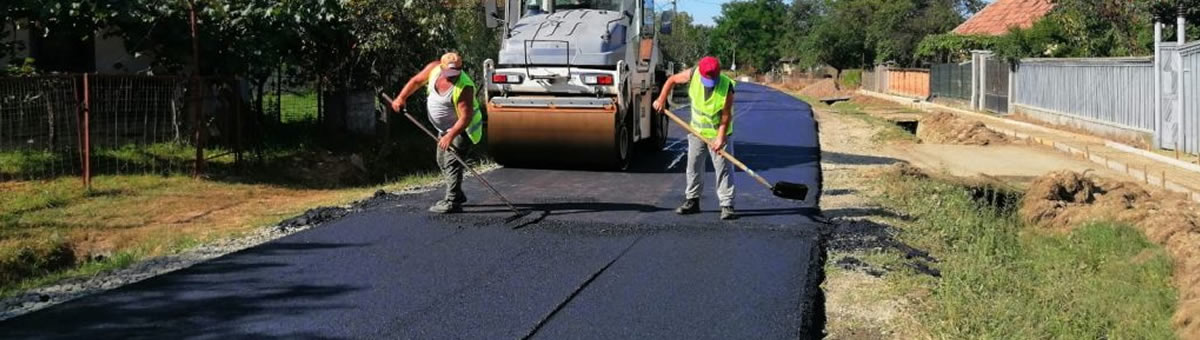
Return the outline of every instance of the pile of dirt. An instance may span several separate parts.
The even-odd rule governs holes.
[[[850,97],[854,92],[846,89],[838,89],[835,79],[827,78],[806,87],[799,91],[799,94],[803,96],[820,99],[838,97]]]
[[[771,85],[777,88],[792,92],[800,91],[818,81],[821,79],[810,79],[800,78],[798,79],[788,79],[781,81],[775,82],[771,82]]]
[[[1068,230],[1090,221],[1103,220],[1114,220],[1131,224],[1141,230],[1149,240],[1164,247],[1175,261],[1174,275],[1175,283],[1180,292],[1178,306],[1172,322],[1181,338],[1200,339],[1200,212],[1195,203],[1181,195],[1159,191],[1151,192],[1136,183],[1107,180],[1069,171],[1062,171],[1049,174],[1034,181],[1027,192],[1020,210],[1021,217],[1032,225],[1055,230]]]
[[[1005,135],[987,128],[984,123],[962,119],[952,114],[944,112],[939,112],[921,119],[917,131],[917,136],[922,143],[966,145],[978,145],[982,146],[1007,143],[1011,140]]]
[[[872,96],[864,95],[855,95],[851,97],[851,102],[858,104],[870,106],[877,106],[894,107],[898,105],[898,103],[893,101],[888,100]]]

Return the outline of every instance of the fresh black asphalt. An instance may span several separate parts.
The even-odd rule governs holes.
[[[718,221],[711,173],[705,173],[704,214],[677,217],[671,210],[682,201],[684,143],[677,128],[664,152],[641,156],[628,172],[611,172],[501,168],[485,175],[517,205],[536,212],[508,225],[499,221],[510,214],[484,188],[468,178],[467,193],[472,199],[463,215],[435,216],[423,211],[441,192],[378,197],[362,205],[362,210],[321,226],[185,269],[93,296],[86,297],[0,323],[0,339],[78,338],[83,339],[269,339],[274,338],[363,339],[670,338],[778,339],[813,338],[822,334],[824,302],[819,286],[823,279],[824,247],[815,214],[820,192],[820,154],[815,122],[808,104],[756,84],[738,85],[734,149],[739,158],[769,179],[810,184],[813,193],[803,202],[781,200],[740,171],[736,175],[737,205],[743,216],[737,221]]]

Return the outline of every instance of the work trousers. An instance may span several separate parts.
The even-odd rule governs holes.
[[[465,202],[467,198],[462,190],[462,185],[463,173],[465,170],[464,166],[455,159],[450,150],[443,150],[435,147],[437,150],[436,156],[438,164],[446,184],[444,200],[459,203]],[[457,151],[459,156],[463,157],[468,150],[470,144],[465,136],[461,133],[452,140],[452,148]]]
[[[735,191],[732,181],[733,165],[715,152],[701,139],[694,135],[688,135],[688,146],[686,176],[687,184],[685,194],[686,199],[699,199],[703,188],[703,181],[699,178],[705,169],[705,156],[711,160],[715,173],[717,188],[716,192],[722,207],[733,207]],[[734,150],[732,141],[727,139],[726,152],[733,155]]]

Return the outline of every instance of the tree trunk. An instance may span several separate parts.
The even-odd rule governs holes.
[[[835,68],[835,73],[834,82],[835,90],[840,91],[841,91],[840,82],[840,77],[842,72],[842,68]]]

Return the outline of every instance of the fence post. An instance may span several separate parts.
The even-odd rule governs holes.
[[[1163,24],[1160,22],[1155,22],[1154,26],[1153,63],[1153,77],[1154,81],[1153,88],[1154,135],[1152,139],[1152,146],[1155,150],[1161,148],[1161,140],[1162,129],[1161,124],[1162,104],[1161,73],[1161,45]]]
[[[83,183],[86,190],[91,190],[91,180],[90,153],[91,149],[90,136],[90,90],[89,75],[85,73],[83,76],[82,129],[82,171]]]
[[[1019,63],[1012,63],[1011,60],[1008,64],[1008,89],[1006,101],[1006,109],[1007,109],[1005,113],[1010,114],[1014,113],[1015,93],[1015,85],[1017,77],[1016,67],[1018,67]]]
[[[230,81],[230,87],[236,91],[234,96],[232,96],[231,101],[233,104],[235,112],[235,164],[240,172],[243,167],[243,156],[242,158],[243,148],[242,140],[243,138],[242,105],[243,103],[240,89],[240,85],[235,79]]]
[[[987,83],[988,79],[987,70],[990,62],[986,54],[981,53],[979,58],[981,62],[980,65],[979,80],[979,105],[974,109],[978,111],[984,111],[987,104]]]

